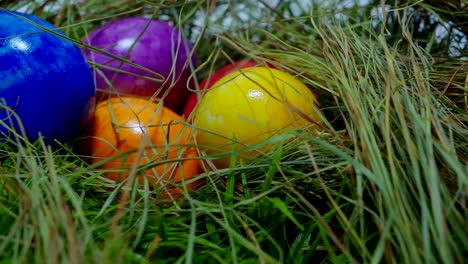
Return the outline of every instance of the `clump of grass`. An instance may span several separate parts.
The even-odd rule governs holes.
[[[165,201],[158,199],[150,183],[128,189],[125,183],[107,183],[101,177],[104,171],[89,165],[73,148],[73,144],[53,149],[39,141],[32,144],[16,141],[2,142],[0,174],[0,258],[15,262],[109,262],[124,263],[225,262],[296,263],[327,262],[338,263],[415,262],[462,263],[468,247],[466,201],[468,166],[466,80],[467,73],[466,62],[443,53],[434,53],[414,37],[400,9],[387,11],[394,26],[398,26],[399,36],[385,35],[389,21],[377,21],[355,7],[335,9],[330,6],[305,6],[298,1],[281,1],[275,6],[244,1],[228,4],[206,1],[181,2],[173,1],[124,1],[118,2],[89,0],[79,4],[48,2],[43,7],[34,0],[28,10],[48,19],[64,29],[73,39],[80,39],[91,29],[105,21],[128,15],[150,15],[174,21],[194,43],[201,63],[194,77],[204,78],[219,65],[245,57],[267,62],[300,78],[318,95],[325,120],[323,130],[314,133],[305,129],[279,135],[259,144],[274,144],[275,148],[256,159],[236,167],[208,171],[199,176],[206,181],[201,190],[184,192],[182,199]],[[31,1],[19,1],[7,7],[21,8]],[[242,156],[242,151],[238,150],[224,155]],[[343,20],[337,13],[355,18]],[[54,11],[46,8],[54,5],[59,8]],[[226,28],[225,20],[231,20],[231,25]]]

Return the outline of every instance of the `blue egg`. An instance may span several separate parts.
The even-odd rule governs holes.
[[[0,10],[0,138],[12,137],[11,129],[20,133],[22,126],[28,139],[35,142],[41,134],[48,145],[57,141],[64,143],[71,141],[80,135],[90,119],[95,105],[95,88],[91,70],[79,47],[65,38],[65,34],[46,21],[34,16],[14,11]]]

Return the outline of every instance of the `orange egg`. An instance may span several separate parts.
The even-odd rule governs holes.
[[[182,118],[171,110],[147,99],[132,97],[116,97],[101,102],[97,105],[87,138],[85,147],[92,156],[91,162],[106,170],[104,176],[115,181],[122,181],[130,175],[131,170],[137,166],[137,175],[141,184],[145,177],[162,191],[166,198],[169,191],[174,196],[181,192],[181,187],[171,188],[196,176],[201,172],[201,166],[196,150],[191,143],[191,131]],[[197,186],[197,182],[187,183],[188,188],[193,189]]]

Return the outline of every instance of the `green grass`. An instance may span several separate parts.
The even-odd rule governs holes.
[[[467,75],[466,46],[459,57],[449,56],[447,45],[427,45],[405,20],[406,6],[389,11],[392,21],[379,21],[370,15],[369,6],[361,14],[356,6],[341,10],[351,18],[343,22],[334,18],[338,10],[331,7],[297,8],[296,1],[282,1],[276,6],[239,0],[224,7],[220,1],[127,1],[89,0],[80,5],[62,4],[58,11],[49,12],[33,1],[0,2],[3,8],[17,9],[29,2],[34,3],[28,10],[56,24],[72,39],[79,40],[93,28],[109,19],[130,15],[149,14],[171,20],[193,41],[200,64],[194,71],[198,82],[222,64],[245,57],[267,62],[298,77],[318,95],[325,121],[322,131],[298,130],[279,135],[251,148],[258,148],[263,144],[274,144],[275,148],[256,159],[236,167],[208,171],[200,175],[206,184],[197,191],[185,191],[182,198],[164,201],[158,198],[150,183],[138,187],[126,182],[118,184],[105,181],[102,170],[86,163],[86,157],[79,154],[72,144],[51,148],[39,141],[34,143],[12,140],[0,144],[0,263],[352,263],[462,263],[468,247],[468,232],[466,202],[468,183]],[[222,24],[229,16],[233,23],[228,28]],[[240,150],[223,155],[243,155]],[[206,161],[215,157],[203,156]],[[433,32],[425,35],[432,39]]]

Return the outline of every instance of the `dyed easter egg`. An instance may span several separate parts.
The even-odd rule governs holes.
[[[222,67],[209,76],[201,82],[199,86],[200,90],[207,89],[211,88],[217,81],[226,75],[230,73],[239,69],[256,66],[259,64],[254,60],[241,60],[232,64],[228,64]],[[186,103],[184,109],[183,114],[185,118],[189,118],[193,110],[198,103],[198,96],[196,93],[192,93]]]
[[[197,144],[208,154],[221,154],[232,150],[235,143],[238,150],[261,142],[288,129],[303,128],[307,126],[317,127],[320,122],[318,103],[313,93],[300,81],[288,73],[275,69],[263,67],[250,67],[228,74],[215,83],[211,89],[207,91],[196,109],[193,123],[198,129],[196,133]],[[213,160],[218,167],[226,167],[229,163],[229,157]],[[243,154],[246,160],[259,155],[258,151],[250,151]],[[259,151],[267,151],[272,146],[266,146]]]
[[[42,134],[46,143],[52,143],[56,140],[63,143],[74,139],[79,136],[89,120],[94,109],[95,95],[95,89],[91,71],[80,49],[72,42],[66,39],[63,32],[56,29],[49,23],[37,17],[23,13],[4,10],[0,10],[0,133],[2,138],[11,137],[15,129],[19,134],[23,127],[27,138],[34,141]]]
[[[121,181],[127,178],[132,167],[139,166],[138,172],[139,182],[143,183],[145,178],[159,187],[162,192],[176,195],[180,192],[180,188],[171,188],[175,185],[179,185],[183,182],[193,178],[201,172],[201,165],[197,159],[197,153],[191,142],[191,129],[185,125],[183,119],[171,110],[145,98],[125,97],[114,97],[102,101],[97,104],[95,113],[91,123],[88,137],[85,142],[85,148],[91,156],[91,163],[103,163],[100,168],[106,170],[104,176],[114,181]],[[188,188],[195,188],[196,182],[187,183]]]
[[[95,72],[98,91],[102,93],[149,97],[155,95],[159,98],[164,98],[164,105],[177,112],[181,111],[189,94],[189,78],[191,73],[190,64],[196,65],[197,61],[195,56],[191,54],[191,44],[183,38],[179,31],[165,21],[140,17],[131,17],[116,20],[106,24],[93,31],[84,39],[84,43],[93,46],[101,51],[84,50],[87,58],[98,65]],[[135,65],[121,61],[125,59]]]

